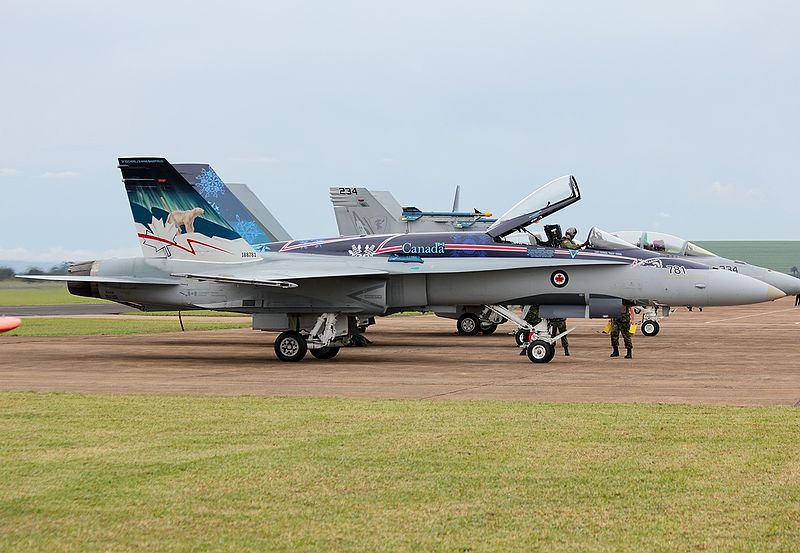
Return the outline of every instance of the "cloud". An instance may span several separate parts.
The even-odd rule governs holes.
[[[280,160],[278,158],[271,156],[266,155],[262,156],[233,156],[226,159],[229,161],[252,163],[260,163],[271,164],[280,163]]]
[[[71,178],[78,177],[79,173],[72,171],[60,171],[56,172],[48,171],[43,174],[42,177],[47,178]]]
[[[747,201],[757,201],[765,199],[765,194],[761,188],[757,187],[744,188],[731,184],[717,182],[713,182],[709,189],[712,196],[722,199],[728,200]]]
[[[13,168],[0,168],[0,177],[11,177],[18,176],[22,173],[18,170]]]
[[[141,256],[141,250],[138,248],[120,248],[105,250],[96,250],[68,249],[60,247],[56,247],[45,250],[32,251],[26,248],[0,248],[0,260],[19,261],[27,261],[33,263],[39,263],[67,261],[81,261],[119,257],[137,257]]]

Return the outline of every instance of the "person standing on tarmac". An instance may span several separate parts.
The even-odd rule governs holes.
[[[631,359],[633,346],[630,332],[632,303],[624,301],[619,317],[612,320],[612,326],[610,335],[611,339],[612,351],[610,357],[619,357],[619,335],[622,334],[625,346],[627,350],[626,359]]]
[[[556,336],[561,333],[567,331],[566,324],[566,318],[551,318],[549,320],[550,330],[551,336]],[[568,338],[566,334],[561,337],[561,343],[564,350],[564,356],[570,356],[569,349]]]

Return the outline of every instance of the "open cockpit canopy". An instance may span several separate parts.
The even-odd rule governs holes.
[[[545,217],[574,203],[580,199],[580,192],[575,178],[568,174],[551,181],[538,189],[516,204],[487,229],[486,233],[494,239],[500,238],[538,222]]]
[[[594,226],[590,231],[587,241],[587,245],[589,248],[608,251],[637,249],[635,245],[611,233],[602,230]]]
[[[717,255],[693,243],[673,235],[660,232],[650,231],[621,231],[613,233],[614,235],[632,243],[641,248],[646,250],[675,255],[695,257],[711,257]]]

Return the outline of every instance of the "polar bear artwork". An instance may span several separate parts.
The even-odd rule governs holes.
[[[182,224],[185,228],[185,234],[194,233],[194,222],[197,217],[204,214],[204,209],[199,207],[183,211],[178,210],[170,212],[167,219],[167,223],[172,223],[180,230]]]

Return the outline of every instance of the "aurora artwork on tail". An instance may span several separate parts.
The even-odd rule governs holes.
[[[195,189],[176,169],[163,158],[120,158],[120,165],[137,232],[144,256],[181,259],[200,259],[204,261],[236,261],[258,257],[255,252],[236,230]]]

